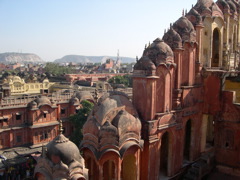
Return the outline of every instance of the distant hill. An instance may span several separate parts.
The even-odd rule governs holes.
[[[20,63],[41,63],[45,62],[37,55],[35,54],[25,53],[21,53],[9,52],[7,53],[0,53],[0,63],[4,63],[7,64],[19,62]]]
[[[98,63],[102,62],[103,64],[107,59],[111,58],[110,59],[116,60],[118,58],[115,56],[91,56],[75,55],[67,55],[65,56],[60,59],[55,60],[54,62],[57,63],[67,63],[71,62],[76,63],[87,63],[91,62],[94,63]],[[136,59],[135,58],[125,57],[120,57],[121,63],[131,63],[136,61]]]

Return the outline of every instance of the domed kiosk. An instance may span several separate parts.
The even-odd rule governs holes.
[[[88,179],[87,172],[89,171],[85,168],[84,161],[84,160],[80,154],[78,147],[72,142],[62,134],[62,125],[60,120],[60,134],[54,139],[45,146],[43,146],[42,152],[42,156],[38,159],[34,174],[35,178],[39,179],[54,180],[64,179],[71,180],[84,180]]]
[[[143,141],[141,138],[141,130],[142,126],[137,113],[133,105],[125,93],[117,92],[110,92],[103,95],[97,102],[83,127],[83,140],[81,143],[80,147],[83,152],[84,158],[86,161],[86,167],[89,168],[89,178],[92,179],[113,179],[127,179],[127,177],[134,179],[140,176],[139,173],[140,162],[139,161],[141,149],[143,148]],[[128,168],[132,169],[131,173]]]

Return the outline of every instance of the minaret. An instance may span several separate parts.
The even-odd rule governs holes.
[[[119,59],[119,50],[118,48],[117,57],[117,62]]]
[[[120,61],[119,54],[119,50],[118,48],[117,57],[116,65],[119,69],[120,67]]]

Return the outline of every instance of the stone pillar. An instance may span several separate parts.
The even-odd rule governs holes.
[[[99,178],[97,179],[102,180],[103,180],[103,166],[101,165],[99,165]]]
[[[229,28],[230,18],[230,14],[229,12],[225,12],[224,14],[224,18],[226,23],[225,24],[223,35],[223,52],[224,50],[223,57],[223,62],[222,64],[224,68],[225,66],[225,69],[229,69],[230,67],[229,61],[230,59],[230,54],[229,56],[230,52],[229,51],[230,49],[228,39],[229,41],[229,31],[230,33]]]
[[[197,52],[196,53],[196,57],[197,61],[195,62],[199,62],[202,63],[202,57],[201,57],[203,53],[202,52],[202,29],[205,27],[201,24],[195,26],[196,30],[196,40],[198,44]]]
[[[183,49],[181,48],[177,48],[179,49],[174,49],[174,58],[176,65],[177,63],[177,68],[175,80],[175,89],[180,89],[181,85],[181,81],[182,67],[182,58],[183,54],[182,56]]]
[[[190,45],[189,48],[188,52],[189,60],[189,70],[188,81],[188,85],[192,86],[194,84],[195,76],[195,60],[194,53],[195,47]]]
[[[133,103],[139,113],[143,119],[144,120],[151,120],[154,118],[156,111],[156,79],[158,79],[158,77],[156,76],[133,76]]]
[[[180,109],[181,107],[181,99],[180,101],[181,95],[181,83],[182,69],[182,65],[183,49],[181,48],[177,48],[179,49],[174,49],[174,59],[177,66],[176,71],[176,75],[174,80],[175,82],[174,87],[175,85],[174,89],[175,89],[173,92],[173,109]]]
[[[117,180],[121,180],[121,170],[122,172],[121,167],[122,162],[119,158],[118,162],[118,166],[116,168],[117,174],[116,172],[117,177],[116,178]]]

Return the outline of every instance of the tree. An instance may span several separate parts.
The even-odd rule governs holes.
[[[127,74],[123,76],[117,76],[113,77],[107,81],[109,82],[109,83],[113,85],[118,84],[123,84],[127,87],[132,87],[132,77],[128,74]]]
[[[73,123],[74,127],[74,131],[70,137],[70,140],[74,142],[78,147],[79,143],[83,138],[82,130],[83,126],[87,120],[88,116],[92,109],[94,105],[90,102],[86,100],[83,100],[81,103],[82,108],[77,112],[79,113],[70,116],[70,121]]]
[[[46,63],[46,65],[44,69],[45,69],[47,75],[48,74],[54,74],[58,76],[60,75],[67,74],[71,73],[72,71],[72,69],[70,67],[62,66],[59,65],[54,63]]]

